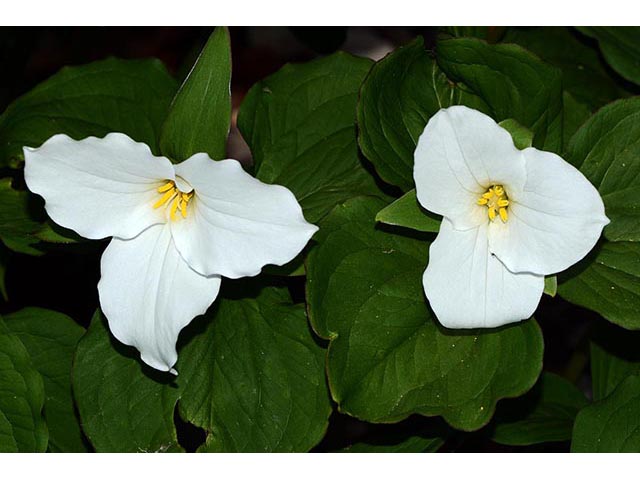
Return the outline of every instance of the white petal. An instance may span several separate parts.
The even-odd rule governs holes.
[[[156,188],[166,179],[174,179],[173,166],[167,158],[154,156],[147,145],[139,143],[120,133],[111,133],[101,139],[94,137],[76,141],[63,134],[52,136],[39,148],[24,148],[25,162],[25,180],[30,190],[45,198],[45,207],[50,217],[58,224],[75,231],[83,237],[96,239],[112,236],[132,238],[149,226],[165,222],[163,209],[156,210],[151,207],[159,198]]]
[[[423,277],[423,283],[426,295],[435,314],[442,325],[448,328],[486,328],[495,327],[529,318],[536,309],[544,288],[544,277],[525,273],[513,274],[495,257],[489,253],[487,237],[488,226],[484,224],[476,228],[463,231],[455,230],[449,220],[443,219],[439,234],[430,248],[428,265]]]
[[[520,152],[514,145],[510,134],[487,115],[464,106],[454,106],[438,111],[429,121],[419,139],[415,152],[414,175],[418,200],[424,208],[444,216],[453,222],[455,229],[473,228],[486,220],[486,208],[479,208],[475,201],[492,185],[499,184],[507,188],[521,188],[525,179],[524,160]]]
[[[490,226],[490,249],[512,272],[527,272],[546,275],[564,270],[584,257],[599,240],[603,227],[610,222],[605,215],[603,202],[596,188],[576,169],[556,154],[529,148],[523,151],[526,159],[527,181],[522,190],[507,191],[510,200],[508,221],[504,224],[497,219]]]
[[[176,166],[176,174],[186,180],[194,189],[195,194],[189,204],[187,218],[179,217],[171,223],[172,233],[178,249],[183,257],[192,268],[205,275],[217,274],[232,278],[257,275],[265,264],[283,265],[293,259],[304,247],[318,228],[305,221],[301,208],[292,192],[282,186],[265,184],[246,173],[236,160],[213,161],[205,154],[197,154]]]
[[[108,320],[112,334],[121,342],[135,347],[140,351],[142,360],[149,365],[159,370],[175,372],[172,368],[178,358],[175,346],[180,331],[196,316],[204,313],[217,296],[221,280],[219,276],[205,277],[192,270],[180,256],[172,240],[169,226],[165,224],[151,227],[133,239],[125,240],[114,238],[104,252],[101,262],[101,279],[98,285],[101,307]]]

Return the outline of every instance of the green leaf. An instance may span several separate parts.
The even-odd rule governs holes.
[[[497,26],[451,26],[449,27],[440,27],[443,32],[447,35],[455,37],[473,37],[488,41],[490,43],[495,43],[501,39],[505,32],[506,27]]]
[[[430,453],[437,452],[445,442],[442,438],[427,438],[419,436],[412,436],[398,443],[390,445],[363,443],[357,443],[340,451],[343,453]]]
[[[33,365],[43,378],[45,392],[44,415],[49,431],[49,450],[55,452],[82,452],[86,450],[78,420],[75,414],[71,388],[71,368],[76,346],[85,330],[65,315],[40,308],[27,308],[4,317],[7,330],[19,338],[29,353]]]
[[[597,188],[604,202],[606,214],[612,222],[603,230],[605,239],[588,257],[561,276],[558,291],[567,300],[594,310],[609,320],[626,328],[640,328],[640,243],[640,157],[640,97],[616,102],[605,106],[587,121],[573,137],[568,147],[567,160],[578,168]]]
[[[416,40],[396,50],[374,65],[362,86],[357,107],[357,118],[359,130],[358,142],[363,153],[374,166],[381,178],[390,184],[399,186],[404,192],[414,188],[413,173],[413,156],[417,141],[429,118],[440,109],[455,104],[464,104],[487,112],[487,106],[477,97],[465,89],[453,86],[424,48],[423,39],[419,36]]]
[[[640,452],[640,376],[634,376],[627,377],[608,397],[582,409],[576,418],[573,433],[572,452]]]
[[[307,300],[310,319],[316,332],[330,341],[327,370],[331,392],[341,411],[370,422],[395,422],[415,413],[429,416],[440,415],[456,429],[477,430],[489,421],[499,399],[520,395],[532,387],[541,370],[543,345],[541,333],[534,319],[500,329],[473,331],[447,330],[439,325],[426,305],[421,278],[427,263],[428,242],[386,233],[376,228],[374,218],[384,203],[377,199],[360,197],[338,205],[322,223],[316,238],[318,246],[311,251],[307,261]]]
[[[588,403],[584,395],[577,387],[567,380],[557,375],[545,372],[533,389],[524,396],[518,399],[501,402],[498,407],[494,420],[494,428],[491,439],[497,443],[508,445],[530,445],[539,443],[550,442],[566,441],[571,439],[573,424],[578,411]]]
[[[593,400],[601,400],[608,396],[628,376],[640,373],[640,351],[637,347],[640,343],[640,332],[630,332],[610,324],[603,325],[599,324],[591,337],[590,359],[592,379]]]
[[[533,132],[516,121],[512,119],[508,119],[498,122],[500,126],[509,132],[516,147],[521,150],[532,146],[533,140]]]
[[[356,140],[355,111],[359,87],[373,62],[340,52],[329,56],[303,64],[284,66],[281,70],[253,86],[241,106],[238,125],[253,154],[257,178],[265,182],[283,185],[292,190],[302,207],[306,219],[313,223],[328,213],[334,205],[358,194],[382,195],[372,175],[367,172],[360,160]]]
[[[12,425],[2,411],[0,409],[0,453],[18,453],[18,447],[16,441],[14,437]]]
[[[468,38],[441,40],[437,46],[437,57],[438,65],[453,82],[461,82],[490,106],[492,116],[498,121],[512,118],[534,133],[533,146],[540,149],[558,152],[562,145],[562,75],[560,70],[547,64],[534,55],[518,46],[509,44],[492,45],[479,40]]]
[[[640,27],[577,27],[581,32],[597,40],[604,57],[611,67],[615,70],[623,77],[630,81],[640,85]]]
[[[590,111],[594,111],[604,105],[626,94],[616,83],[606,70],[606,65],[602,60],[597,50],[588,45],[580,35],[570,28],[566,27],[511,27],[507,31],[502,41],[508,43],[516,43],[537,55],[545,61],[561,69],[563,87],[578,103],[586,105]]]
[[[442,40],[437,45],[437,65],[424,48],[422,37],[400,48],[376,64],[364,82],[358,106],[359,142],[362,150],[384,180],[407,191],[414,187],[413,176],[413,156],[417,141],[429,118],[441,108],[461,104],[483,111],[498,121],[513,119],[534,133],[534,146],[548,150],[560,150],[562,137],[562,119],[561,76],[560,71],[546,64],[528,52],[514,45],[491,45],[477,39],[465,38]]]
[[[557,277],[558,276],[554,275],[553,276],[549,276],[545,277],[545,280],[544,289],[543,293],[548,295],[554,298],[557,292]]]
[[[210,432],[204,451],[233,452],[299,452],[308,450],[321,440],[326,429],[331,408],[324,375],[324,350],[316,343],[307,325],[304,306],[292,304],[287,289],[266,288],[257,295],[250,295],[246,282],[239,282],[237,287],[242,299],[218,299],[214,308],[189,329],[198,333],[181,350],[177,368],[180,373],[178,379],[183,391],[179,405],[182,418]]]
[[[42,378],[32,365],[29,355],[19,338],[8,331],[2,319],[0,319],[0,452],[44,452],[47,446],[48,437],[47,428],[41,413],[45,399],[45,392]]]
[[[412,189],[401,197],[377,213],[375,221],[391,225],[409,228],[415,230],[425,232],[438,232],[442,217],[427,210],[422,208],[417,199],[416,194],[416,190]]]
[[[558,293],[564,298],[571,302],[598,312],[608,320],[626,328],[635,329],[640,328],[640,317],[638,313],[640,309],[640,243],[634,242],[604,242],[596,246],[590,255],[567,271],[559,275]]]
[[[609,241],[640,241],[640,97],[616,102],[603,108],[586,123],[573,137],[568,149],[569,161],[580,168],[581,172],[597,187],[604,201],[607,215],[612,222],[605,228],[604,235]]]
[[[579,102],[568,92],[564,90],[563,95],[563,145],[567,145],[572,137],[576,132],[590,117],[592,112],[587,105]]]
[[[103,315],[97,311],[88,330],[78,344],[73,371],[73,388],[84,432],[98,452],[147,452],[180,450],[173,421],[173,413],[179,394],[174,375],[156,371],[140,362],[137,350],[125,346],[110,336]]]
[[[11,104],[0,118],[0,166],[17,167],[24,159],[22,150],[24,146],[37,147],[54,134],[65,133],[76,140],[91,136],[103,137],[110,132],[123,132],[135,140],[146,143],[156,154],[160,127],[176,88],[175,80],[169,75],[163,65],[158,60],[121,60],[112,58],[86,65],[65,68]]]
[[[231,119],[231,94],[230,90],[231,72],[231,56],[229,32],[226,27],[216,27],[175,97],[163,126],[160,141],[160,148],[163,154],[176,163],[186,159],[196,153],[205,152],[212,158],[218,160],[226,158],[226,145]]]
[[[6,287],[6,272],[8,261],[8,251],[0,244],[0,296],[6,301],[8,301],[8,295]]]
[[[36,234],[43,229],[43,224],[35,220],[34,209],[38,208],[34,204],[35,199],[26,192],[14,190],[11,185],[11,178],[0,179],[0,239],[10,249],[22,253],[33,255],[39,255],[43,252],[32,246],[40,241]]]

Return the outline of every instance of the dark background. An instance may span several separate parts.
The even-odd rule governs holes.
[[[63,66],[82,64],[112,56],[123,58],[158,57],[178,79],[183,79],[213,29],[196,27],[70,28],[0,28],[0,113],[16,98],[55,73]],[[424,36],[428,48],[433,46],[438,30],[434,27],[393,27],[231,27],[233,65],[232,92],[234,115],[227,155],[250,165],[252,156],[235,126],[237,110],[248,90],[253,84],[276,71],[288,62],[304,62],[339,49],[378,60],[394,49],[418,35]],[[99,257],[107,241],[74,245],[72,254],[65,246],[57,246],[43,258],[12,253],[8,261],[6,279],[9,301],[0,298],[0,314],[15,311],[27,306],[38,306],[66,313],[86,328],[98,304],[96,285],[99,279]],[[602,321],[597,314],[571,305],[557,297],[553,299],[545,295],[535,315],[545,334],[545,370],[561,374],[575,382],[590,396],[587,335],[593,327]],[[446,427],[440,419],[415,416],[395,425],[371,425],[334,412],[326,437],[314,451],[333,451],[359,441],[391,443],[405,435],[428,435]],[[497,445],[487,439],[487,428],[471,434],[459,433],[448,440],[442,451],[568,451],[568,444],[545,444],[537,447],[515,448]],[[204,432],[184,423],[176,416],[179,438],[185,449],[194,450],[204,439]],[[293,295],[303,299],[303,284],[293,286]]]

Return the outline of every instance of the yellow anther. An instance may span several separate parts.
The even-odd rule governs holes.
[[[182,197],[180,204],[180,209],[182,217],[185,218],[187,217],[187,212],[186,208],[188,203],[188,197],[186,200],[184,196],[186,194],[183,194]]]
[[[503,186],[499,185],[493,185],[484,193],[478,198],[477,203],[478,205],[487,207],[487,214],[491,222],[499,215],[503,222],[506,222],[508,218],[507,208],[510,204]]]
[[[180,197],[176,196],[176,197],[173,202],[170,209],[170,217],[173,222],[176,218],[176,212],[179,206],[180,202]]]
[[[165,184],[157,188],[158,193],[162,194],[161,198],[152,206],[155,209],[165,206],[169,206],[169,212],[170,220],[173,221],[177,219],[177,211],[180,210],[182,218],[186,218],[188,213],[187,206],[194,194],[193,190],[187,193],[180,191],[173,180],[168,180]]]
[[[169,181],[164,185],[162,186],[157,188],[158,193],[162,193],[172,189],[175,185],[173,181]]]
[[[162,206],[166,203],[175,195],[176,191],[176,190],[173,186],[170,190],[166,191],[166,192],[153,206],[154,210]]]

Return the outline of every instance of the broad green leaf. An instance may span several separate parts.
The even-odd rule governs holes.
[[[583,37],[569,27],[510,27],[501,41],[508,43],[516,43],[537,55],[545,61],[561,69],[563,87],[578,103],[587,105],[590,110],[594,111],[604,105],[626,94],[616,83],[606,70],[606,66],[597,51],[585,42]]]
[[[483,111],[499,121],[511,118],[534,133],[534,147],[555,151],[560,149],[562,137],[562,96],[560,71],[541,61],[535,56],[515,45],[491,45],[473,38],[444,39],[437,44],[437,65],[424,48],[423,39],[419,38],[406,46],[400,48],[376,64],[363,84],[358,108],[359,142],[362,150],[384,180],[407,191],[414,187],[412,175],[415,145],[429,118],[441,108],[461,104]]]
[[[42,415],[42,411],[45,399],[45,392],[42,378],[33,366],[29,354],[18,337],[9,332],[0,318],[0,452],[44,452],[47,446],[48,438],[47,428]]]
[[[0,453],[18,453],[18,446],[14,437],[13,428],[11,424],[5,415],[4,415],[0,409]]]
[[[163,126],[160,141],[160,148],[163,154],[177,163],[188,158],[196,153],[205,152],[212,158],[218,160],[226,158],[226,145],[231,119],[231,94],[230,90],[231,70],[231,56],[229,32],[226,27],[216,27],[175,97]]]
[[[612,222],[605,228],[604,237],[611,241],[640,241],[640,97],[627,100],[621,100],[603,108],[586,123],[572,138],[568,151],[569,161],[580,168],[581,172],[597,187],[604,201],[607,215]]]
[[[399,186],[404,192],[414,188],[413,175],[413,156],[417,141],[429,118],[440,109],[455,104],[464,104],[483,111],[488,111],[488,107],[477,97],[464,88],[453,86],[424,48],[423,38],[419,37],[405,46],[399,48],[374,65],[362,86],[357,107],[357,118],[359,131],[358,140],[362,152],[373,165],[382,179],[391,184]]]
[[[568,147],[567,160],[578,168],[597,188],[604,201],[606,213],[611,222],[604,230],[604,240],[588,257],[561,276],[559,293],[571,302],[593,309],[609,320],[626,328],[640,328],[640,242],[640,137],[640,97],[616,102],[604,107],[584,124],[573,137]]]
[[[566,147],[572,137],[575,133],[590,117],[592,112],[588,106],[579,102],[568,92],[564,90],[563,95],[563,145]]]
[[[23,160],[22,148],[26,146],[37,147],[54,134],[65,133],[76,140],[91,136],[103,137],[110,132],[123,132],[135,140],[146,143],[156,154],[160,127],[176,89],[176,83],[158,60],[121,60],[111,58],[86,65],[65,68],[11,104],[0,118],[0,166],[17,167]]]
[[[139,362],[139,353],[133,348],[125,346],[110,336],[104,317],[97,311],[87,332],[79,342],[74,362],[73,379],[73,389],[85,434],[98,452],[159,452],[180,450],[173,421],[173,413],[179,394],[174,375],[157,371]]]
[[[590,359],[592,380],[593,400],[600,400],[606,397],[627,377],[634,374],[640,374],[640,350],[638,346],[640,342],[640,332],[631,332],[610,324],[597,326],[591,337]]]
[[[45,391],[44,415],[49,432],[49,450],[55,452],[81,452],[86,450],[78,420],[75,414],[71,388],[71,376],[72,362],[76,346],[85,330],[64,314],[38,308],[27,308],[4,317],[6,328],[21,340],[29,354],[33,365],[43,378]]]
[[[551,373],[543,373],[535,387],[523,397],[502,402],[498,406],[494,420],[494,428],[491,439],[497,443],[508,445],[530,445],[539,443],[550,442],[566,441],[571,439],[573,424],[578,411],[588,403],[583,393],[574,385],[566,379]]]
[[[388,445],[364,443],[357,443],[340,451],[343,453],[430,453],[437,452],[445,442],[442,438],[427,438],[419,436],[412,436],[398,443]]]
[[[516,147],[521,150],[532,146],[533,142],[533,132],[516,121],[512,119],[508,119],[498,122],[500,126],[509,132]]]
[[[276,73],[253,86],[242,104],[239,117],[239,127],[252,152],[257,178],[265,182],[283,185],[292,190],[302,207],[306,219],[313,223],[328,213],[334,205],[358,194],[382,195],[373,178],[361,163],[356,142],[355,111],[359,87],[372,64],[369,60],[340,52],[330,56],[299,65],[288,64]]]
[[[205,429],[209,434],[204,451],[233,452],[299,452],[308,450],[321,440],[326,429],[331,408],[324,373],[324,350],[316,343],[307,325],[304,306],[292,304],[287,289],[265,288],[257,296],[251,295],[246,283],[239,283],[238,289],[241,299],[219,298],[215,307],[189,329],[196,333],[181,350],[177,369],[180,373],[178,381],[182,389],[182,397],[179,404],[181,416],[186,420]]]
[[[582,409],[576,417],[571,448],[572,452],[632,452],[637,453],[640,449],[640,376],[633,376],[627,378],[607,397]]]
[[[521,395],[533,386],[541,370],[543,345],[541,333],[534,319],[499,329],[473,331],[447,330],[439,325],[428,308],[422,285],[422,274],[427,264],[428,242],[384,232],[376,228],[375,215],[385,203],[377,199],[360,197],[339,205],[323,221],[316,237],[318,246],[311,251],[307,261],[307,300],[310,319],[317,333],[330,340],[327,369],[331,392],[341,411],[370,422],[395,422],[415,413],[429,416],[440,415],[456,429],[477,430],[489,421],[499,399]]]
[[[463,83],[489,106],[495,120],[513,119],[534,133],[533,146],[539,149],[559,152],[562,145],[562,75],[560,70],[545,63],[536,56],[516,45],[509,44],[491,45],[479,40],[468,38],[441,40],[437,46],[436,56],[438,64],[450,80]]]
[[[581,32],[597,40],[604,57],[611,67],[628,80],[640,85],[640,27],[577,27]]]
[[[593,252],[583,260],[567,271],[559,275],[558,293],[564,298],[571,302],[598,312],[608,320],[626,328],[635,329],[640,328],[640,318],[638,314],[640,307],[640,242],[605,242],[595,247]]]
[[[391,225],[409,228],[415,230],[425,232],[438,232],[442,217],[427,210],[422,208],[417,199],[416,194],[416,190],[412,189],[401,197],[376,214],[375,221]]]
[[[39,255],[43,252],[32,246],[40,241],[36,234],[43,229],[43,224],[36,220],[39,216],[34,214],[34,209],[37,213],[38,200],[26,192],[13,189],[10,178],[0,179],[0,239],[11,250],[32,255]]]

